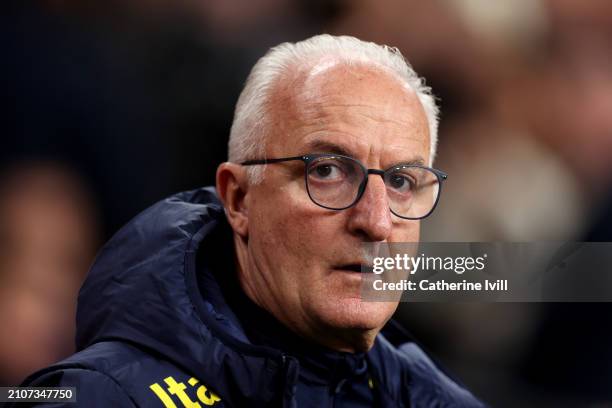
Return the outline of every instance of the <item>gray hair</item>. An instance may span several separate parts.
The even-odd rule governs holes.
[[[361,64],[374,66],[398,78],[415,92],[425,111],[428,122],[430,138],[430,166],[433,162],[436,150],[439,109],[429,87],[425,85],[424,79],[419,76],[405,59],[397,48],[362,41],[351,36],[334,36],[323,34],[295,43],[286,42],[272,48],[258,61],[250,72],[236,106],[229,142],[229,162],[240,162],[250,159],[260,159],[265,157],[266,130],[269,124],[268,106],[271,94],[277,82],[289,69],[303,65],[311,65],[326,57],[332,57],[338,61],[350,64]],[[248,169],[250,182],[257,183],[263,179],[263,166],[253,166]]]

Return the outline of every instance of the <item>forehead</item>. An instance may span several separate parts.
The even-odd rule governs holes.
[[[404,82],[382,69],[368,65],[351,65],[329,61],[324,61],[314,66],[290,73],[280,80],[272,95],[271,104],[273,130],[268,140],[267,155],[307,153],[309,148],[326,144],[338,145],[348,152],[365,160],[374,157],[382,157],[391,160],[414,160],[420,158],[427,163],[429,156],[429,132],[426,115],[416,94]]]

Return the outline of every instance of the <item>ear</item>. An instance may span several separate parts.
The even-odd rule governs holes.
[[[245,167],[235,163],[225,162],[217,167],[216,180],[216,189],[220,199],[224,206],[227,218],[234,231],[242,237],[248,237],[248,213],[247,196],[249,187],[247,171]]]

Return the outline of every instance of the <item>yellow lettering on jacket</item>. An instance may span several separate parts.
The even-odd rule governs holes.
[[[171,398],[165,391],[158,383],[154,383],[149,387],[156,395],[162,402],[166,408],[177,408]]]
[[[199,402],[201,403],[207,406],[215,405],[218,401],[222,401],[220,397],[208,389],[205,385],[201,384],[196,390],[196,394],[199,401],[193,401],[189,396],[187,392],[187,386],[182,382],[177,382],[171,375],[163,379],[168,388],[165,389],[158,383],[151,384],[149,387],[164,405],[165,408],[177,408],[177,406],[171,395],[176,396],[184,408],[202,408]],[[200,382],[196,378],[192,377],[187,382],[191,387],[195,387]]]
[[[211,406],[215,404],[216,402],[222,400],[218,396],[211,391],[208,390],[206,386],[202,385],[197,389],[197,395],[199,400],[206,405]],[[193,377],[188,380],[188,383],[192,386],[194,386],[200,382]]]

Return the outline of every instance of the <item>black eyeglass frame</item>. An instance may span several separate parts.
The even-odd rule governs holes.
[[[327,153],[322,153],[318,154],[310,154],[281,158],[257,159],[245,161],[239,164],[244,166],[273,164],[282,162],[299,160],[305,163],[304,180],[308,195],[312,202],[323,208],[338,211],[347,209],[357,204],[362,197],[366,189],[370,174],[380,175],[384,179],[384,175],[391,170],[402,168],[419,168],[430,171],[437,177],[439,187],[435,202],[429,212],[423,216],[419,217],[407,217],[399,215],[389,206],[389,210],[395,215],[403,219],[418,220],[428,217],[435,209],[438,203],[441,193],[443,181],[447,179],[448,175],[443,171],[433,168],[416,164],[403,164],[395,165],[385,170],[375,169],[368,169],[358,160],[349,156],[339,154]],[[339,208],[330,207],[320,204],[312,197],[309,186],[308,179],[308,166],[315,160],[322,157],[347,159],[356,163],[360,166],[365,176],[360,184],[358,192],[353,202],[345,207]]]

